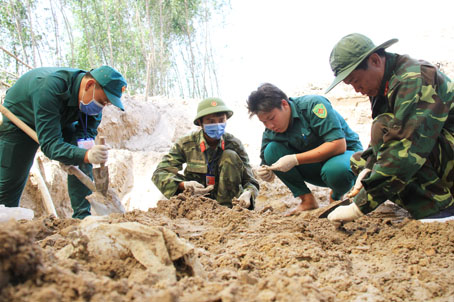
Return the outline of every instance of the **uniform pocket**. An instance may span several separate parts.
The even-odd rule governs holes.
[[[1,153],[0,165],[3,167],[8,168],[12,166],[12,160],[14,152],[14,144],[10,142],[4,141],[0,141],[0,155]]]
[[[206,174],[207,172],[207,167],[205,163],[204,162],[198,163],[194,162],[191,162],[187,163],[186,171],[188,172],[195,173]]]

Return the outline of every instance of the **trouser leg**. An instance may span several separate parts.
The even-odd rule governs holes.
[[[91,195],[92,191],[88,189],[85,185],[78,180],[78,178],[72,175],[68,175],[68,191],[72,207],[74,211],[72,217],[75,218],[82,219],[91,214],[90,210],[91,208],[90,204],[86,198],[86,196]],[[84,164],[79,166],[80,170],[92,179],[93,179],[92,172],[92,164]]]
[[[316,186],[327,187],[331,188],[333,192],[332,198],[336,200],[340,199],[353,185],[356,178],[350,167],[350,161],[353,151],[348,151],[344,153],[333,157],[324,162],[298,165],[287,172],[282,172],[276,171],[274,172],[291,191],[295,197],[310,193],[310,189],[307,187],[306,182]],[[269,166],[283,156],[296,153],[298,152],[280,143],[272,142],[266,146],[264,153],[265,161]]]
[[[86,197],[92,193],[83,183],[81,183],[77,177],[73,175],[68,175],[67,181],[68,187],[68,193],[70,198],[71,206],[73,210],[72,218],[82,219],[91,214],[90,210],[91,208],[90,204],[86,198]],[[65,141],[70,143],[77,146],[77,139],[74,135],[75,131],[75,127],[68,127],[63,129],[63,136]],[[92,179],[93,179],[92,170],[92,164],[80,164],[79,169]]]
[[[332,194],[331,198],[334,200],[338,200],[342,198],[342,196],[350,190],[354,184],[356,177],[352,171],[350,167],[350,159],[354,153],[354,151],[347,151],[342,154],[333,157],[329,159],[323,164],[321,172],[321,177],[326,186],[332,189]]]
[[[219,162],[218,174],[219,176],[216,183],[215,194],[216,194],[215,198],[218,202],[220,204],[225,206],[232,207],[232,203],[231,202],[234,197],[238,197],[243,190],[242,185],[242,179],[243,163],[241,159],[235,151],[231,150],[224,150],[220,159]]]
[[[30,170],[33,164],[34,157],[38,148],[38,144],[21,131],[19,129],[18,131],[5,133],[0,134],[0,152],[1,156],[0,161],[0,204],[10,207],[14,207],[18,206],[23,191],[27,181]]]
[[[320,172],[322,167],[320,163],[299,165],[286,172],[273,171],[276,175],[289,189],[295,198],[296,197],[306,194],[311,193],[305,182],[306,181],[319,186],[325,186],[320,176]],[[264,151],[264,160],[267,165],[271,165],[281,158],[283,156],[296,153],[296,151],[278,142],[271,142],[266,147]]]

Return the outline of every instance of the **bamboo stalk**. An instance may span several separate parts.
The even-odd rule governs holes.
[[[17,61],[20,63],[21,63],[30,69],[33,69],[33,67],[29,65],[10,52],[4,48],[0,44],[0,49],[4,51],[6,53],[12,57]]]

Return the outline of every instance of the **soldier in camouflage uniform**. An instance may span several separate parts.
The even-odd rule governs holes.
[[[330,63],[336,77],[327,92],[342,81],[353,86],[356,91],[370,97],[373,121],[370,146],[361,156],[355,155],[351,161],[353,171],[357,172],[364,168],[372,170],[362,180],[363,187],[350,205],[337,208],[327,218],[334,222],[350,221],[372,211],[387,199],[405,208],[415,219],[426,218],[439,218],[454,215],[454,200],[453,196],[454,174],[454,86],[450,79],[430,63],[413,59],[408,56],[386,52],[384,49],[397,42],[396,38],[377,46],[368,38],[360,34],[350,34],[339,41],[331,52]]]
[[[240,140],[236,138],[231,134],[224,132],[226,120],[234,114],[224,103],[220,98],[207,98],[199,103],[194,123],[203,129],[199,130],[181,138],[178,141],[164,157],[153,174],[152,179],[157,188],[168,198],[187,189],[193,190],[194,195],[208,195],[220,204],[225,206],[232,207],[232,199],[237,197],[241,207],[254,209],[254,200],[258,194],[259,186],[258,182],[254,179],[248,156]],[[183,174],[178,173],[186,162],[186,167]]]

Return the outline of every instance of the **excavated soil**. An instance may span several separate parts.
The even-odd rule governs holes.
[[[1,301],[204,301],[450,301],[454,300],[454,221],[442,223],[423,223],[407,218],[405,212],[386,203],[380,210],[337,229],[326,220],[318,218],[320,209],[294,217],[283,217],[281,211],[271,205],[258,205],[255,211],[220,206],[213,200],[202,197],[192,197],[186,193],[158,203],[158,207],[145,211],[134,211],[86,221],[45,217],[29,221],[3,223],[0,234],[1,280]]]

